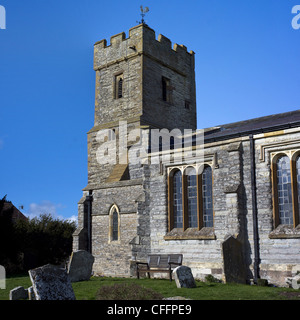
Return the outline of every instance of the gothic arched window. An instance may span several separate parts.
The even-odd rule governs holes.
[[[291,158],[286,154],[281,154],[274,157],[272,166],[273,176],[274,221],[275,227],[279,225],[284,225],[296,227],[300,221],[299,205],[300,203],[300,157],[299,153],[295,153]]]
[[[120,237],[120,227],[119,210],[117,206],[115,205],[113,205],[110,210],[109,213],[109,241],[118,241]]]
[[[213,227],[213,207],[212,186],[212,170],[210,166],[205,166],[202,175],[202,198],[203,218],[203,223],[204,227]]]
[[[196,228],[199,230],[205,227],[213,228],[213,187],[212,169],[209,165],[205,165],[202,173],[197,174],[196,168],[189,166],[182,172],[177,168],[172,169],[169,173],[168,179],[169,197],[169,232],[174,228],[181,228],[183,231],[189,228]]]
[[[282,224],[289,225],[293,224],[293,214],[292,193],[291,174],[290,165],[290,161],[289,157],[285,156],[280,156],[276,162],[277,170],[277,187],[278,205],[279,223]]]

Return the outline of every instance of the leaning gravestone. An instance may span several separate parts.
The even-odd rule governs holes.
[[[10,291],[9,296],[9,300],[14,300],[27,299],[28,297],[28,291],[21,286],[19,286],[11,290]]]
[[[35,297],[36,300],[75,300],[75,295],[69,278],[66,270],[53,265],[48,264],[46,265],[35,269],[29,270],[29,273],[32,284]]]
[[[186,266],[178,266],[180,267],[176,267],[173,271],[174,277],[177,287],[178,288],[195,288],[196,286],[196,284],[192,273],[190,268]]]
[[[79,251],[72,252],[68,266],[68,274],[71,281],[72,282],[82,281],[89,280],[92,274],[92,269],[94,261],[94,257],[88,252],[84,250],[77,250]]]

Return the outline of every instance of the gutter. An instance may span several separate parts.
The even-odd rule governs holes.
[[[92,241],[91,228],[91,224],[92,206],[93,197],[92,194],[92,190],[91,192],[90,190],[89,195],[86,196],[87,208],[87,251],[90,253],[92,253],[92,249],[91,247]]]
[[[259,265],[261,261],[260,258],[259,244],[258,223],[257,213],[258,215],[257,205],[256,182],[255,154],[255,142],[253,138],[253,134],[251,134],[250,136],[249,134],[250,146],[250,151],[251,173],[251,179],[252,201],[252,206],[253,226],[253,230],[254,252],[254,282],[257,283],[257,279],[261,278],[260,277],[259,272],[260,270]]]

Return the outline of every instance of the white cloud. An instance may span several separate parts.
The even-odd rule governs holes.
[[[75,222],[77,225],[78,221],[78,216],[77,215],[73,215],[69,218],[65,218],[65,220],[68,220],[70,222]]]
[[[57,219],[64,220],[75,221],[77,224],[77,217],[76,215],[72,215],[72,216],[68,218],[64,217],[60,214],[58,214],[58,210],[63,208],[65,207],[61,204],[56,204],[48,200],[44,200],[39,203],[32,203],[29,205],[29,209],[27,212],[27,216],[31,219],[39,216],[42,214],[50,214],[55,218],[59,218]]]
[[[38,216],[41,214],[51,214],[54,216],[58,215],[57,214],[57,207],[60,205],[55,204],[50,201],[46,200],[44,200],[39,204],[35,203],[31,203],[29,206],[29,208],[28,212],[29,218],[33,218]]]

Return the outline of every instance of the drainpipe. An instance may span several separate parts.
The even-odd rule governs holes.
[[[93,198],[92,193],[92,191],[89,191],[89,195],[86,196],[87,208],[87,250],[90,254],[91,252],[91,243],[92,245],[91,236],[92,238],[91,231],[91,223],[92,205]]]
[[[251,173],[251,178],[252,200],[252,206],[253,224],[253,228],[254,250],[254,282],[257,283],[257,278],[258,280],[260,278],[259,271],[260,258],[259,247],[258,222],[257,215],[257,204],[256,183],[256,179],[255,158],[255,142],[253,138],[253,134],[251,134],[250,136],[249,134],[250,144],[250,151]]]

